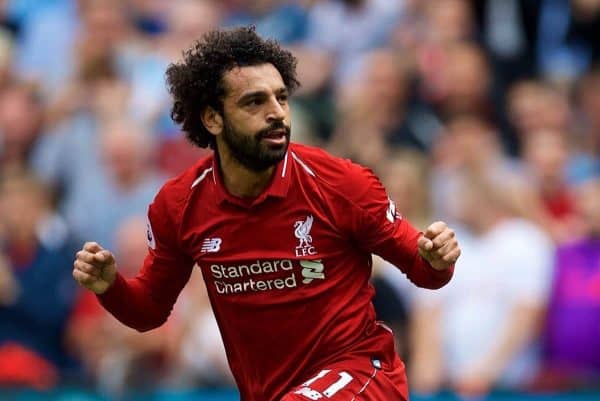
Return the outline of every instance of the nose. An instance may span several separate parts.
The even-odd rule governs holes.
[[[270,102],[269,107],[267,114],[267,122],[282,121],[286,118],[286,113],[285,106],[281,104],[276,97],[273,97]]]

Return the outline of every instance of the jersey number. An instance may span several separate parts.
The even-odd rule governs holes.
[[[350,383],[354,379],[351,375],[344,371],[338,372],[339,379],[324,390],[322,393],[311,388],[310,385],[327,375],[332,370],[322,370],[314,377],[305,382],[300,389],[296,391],[296,394],[304,395],[306,397],[312,400],[318,400],[324,396],[328,398],[333,396],[344,387]]]

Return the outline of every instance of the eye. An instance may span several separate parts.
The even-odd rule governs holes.
[[[286,94],[280,94],[277,99],[278,99],[279,102],[283,104],[287,103],[288,99],[288,95]]]

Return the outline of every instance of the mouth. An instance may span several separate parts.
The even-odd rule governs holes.
[[[287,131],[284,129],[275,129],[268,132],[261,136],[261,140],[273,145],[282,145],[286,143],[287,139]]]

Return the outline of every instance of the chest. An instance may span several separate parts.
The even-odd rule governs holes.
[[[287,198],[270,198],[258,205],[248,208],[226,203],[219,203],[193,206],[186,214],[186,223],[182,229],[181,238],[189,253],[199,265],[209,263],[261,258],[292,259],[321,259],[330,257],[343,250],[344,246],[348,241],[347,235],[339,227],[331,207],[318,193],[312,193],[298,189],[290,191]]]
[[[254,302],[258,297],[266,303],[287,301],[299,298],[306,298],[325,291],[344,281],[350,270],[350,261],[363,259],[347,234],[340,229],[328,206],[313,197],[305,200],[291,197],[287,199],[272,199],[252,209],[217,206],[189,214],[187,226],[182,236],[183,243],[201,270],[210,293],[214,296],[225,297],[236,302]],[[268,300],[260,294],[269,294]]]

